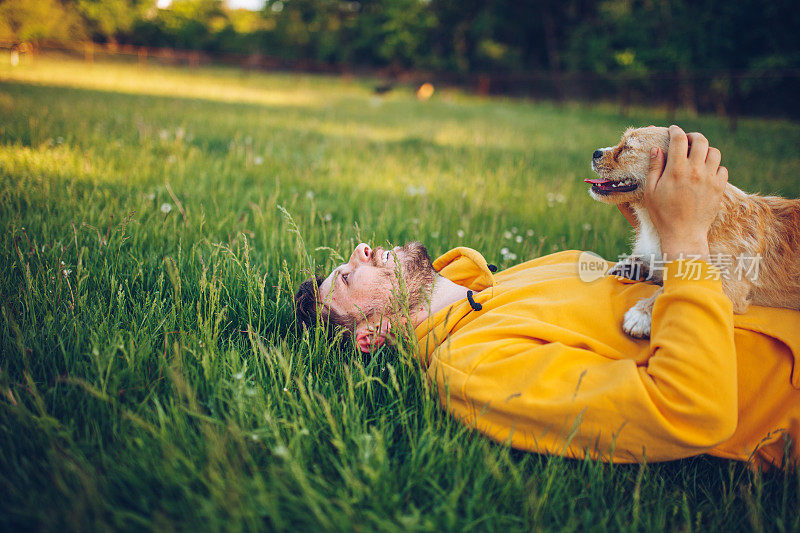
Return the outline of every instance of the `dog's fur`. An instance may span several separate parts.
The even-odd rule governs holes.
[[[708,236],[711,262],[723,270],[722,283],[723,291],[731,299],[735,314],[745,313],[750,304],[795,309],[800,309],[800,201],[746,193],[727,183],[719,213],[710,228]],[[626,130],[617,146],[601,149],[603,155],[592,158],[592,169],[602,178],[618,183],[629,180],[638,187],[628,192],[604,192],[593,185],[590,193],[596,200],[612,204],[629,203],[638,219],[638,226],[632,255],[617,264],[609,273],[628,277],[637,263],[645,275],[650,270],[652,280],[660,284],[660,271],[652,268],[652,262],[662,260],[659,237],[643,204],[644,188],[649,166],[649,154],[652,147],[659,147],[667,154],[669,142],[668,128],[652,126]],[[639,338],[649,337],[652,309],[661,289],[651,297],[640,301],[626,313],[623,323],[624,332]],[[758,261],[755,280],[751,269],[754,261]],[[733,258],[732,264],[725,258]]]

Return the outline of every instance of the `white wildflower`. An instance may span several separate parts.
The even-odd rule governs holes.
[[[331,213],[327,213],[324,215],[324,219],[327,223],[328,222],[332,221],[332,215]]]
[[[517,235],[515,238],[516,243],[522,243],[523,239],[521,235]]]
[[[167,140],[169,135],[169,132],[165,129],[161,129],[159,132],[159,136],[161,140]]]
[[[285,387],[284,386],[283,391],[288,393],[289,392],[287,387]]]
[[[500,250],[503,260],[508,261],[512,261],[516,259],[517,255],[509,250],[509,249],[505,247]]]
[[[252,434],[251,437],[252,440],[256,442],[259,441],[259,438],[257,434]]]
[[[416,187],[411,185],[406,188],[407,195],[412,196],[422,196],[426,195],[427,191],[424,186]]]
[[[305,195],[307,199],[312,200],[314,199],[314,193],[312,190],[308,190]]]
[[[166,160],[168,164],[172,164],[176,162],[177,162],[177,156],[173,154],[172,154],[168,156]]]
[[[255,156],[253,161],[254,165],[262,165],[264,161],[263,157],[259,156]]]
[[[511,239],[512,237],[512,233],[509,231],[505,231],[504,234],[504,238],[507,239]]]
[[[168,203],[163,203],[160,208],[161,212],[166,215],[169,214],[172,209],[172,206]]]
[[[532,229],[528,229],[526,232],[526,234],[528,237],[532,237],[534,234],[533,230]]]
[[[459,238],[463,238],[465,234],[465,233],[462,229],[458,229],[460,230],[457,230],[457,235]]]
[[[560,193],[547,193],[546,197],[547,199],[548,207],[553,207],[557,203],[563,203],[566,201],[566,197]]]
[[[175,136],[177,140],[182,140],[185,134],[185,130],[181,127],[178,127],[175,131]]]
[[[589,232],[587,231],[591,231],[592,227],[591,224],[587,223],[586,223],[584,224],[583,225],[583,230]]]
[[[146,195],[145,194],[146,199],[150,201],[154,201],[155,199],[155,195],[154,193],[150,193]]]
[[[236,374],[235,373],[234,377],[236,380],[240,380],[243,379],[244,375],[244,372],[240,372]]]
[[[71,274],[71,269],[64,269],[63,268],[62,273],[65,278],[70,276],[69,275]]]
[[[511,232],[514,234],[517,234],[518,232],[518,228],[515,226],[511,228]]]
[[[274,447],[272,451],[274,455],[279,456],[277,457],[285,458],[289,456],[289,451],[287,447],[283,445],[277,445],[279,446]]]

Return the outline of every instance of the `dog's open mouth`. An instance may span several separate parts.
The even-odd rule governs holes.
[[[628,192],[635,190],[638,186],[630,177],[620,181],[616,181],[600,178],[602,179],[585,179],[585,183],[591,183],[593,192],[601,194],[606,194]]]

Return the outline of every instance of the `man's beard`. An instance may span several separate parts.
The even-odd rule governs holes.
[[[427,250],[422,243],[415,241],[402,246],[396,253],[400,263],[400,271],[405,287],[405,293],[409,310],[416,311],[420,309],[428,298],[437,273],[434,269]]]

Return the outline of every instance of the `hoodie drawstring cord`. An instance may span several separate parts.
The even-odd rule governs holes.
[[[476,302],[473,298],[473,291],[468,289],[467,294],[467,298],[470,305],[472,309],[476,311],[480,311],[482,310],[482,306],[481,304]]]

